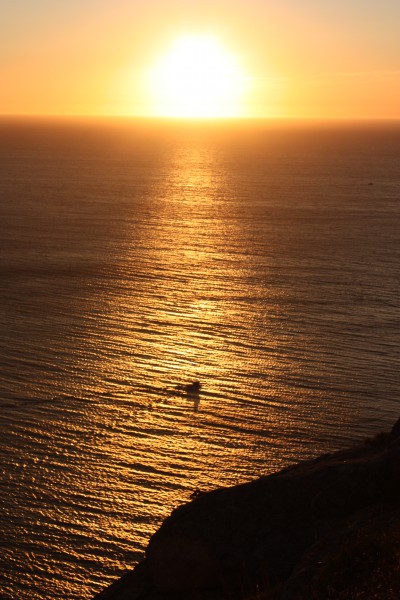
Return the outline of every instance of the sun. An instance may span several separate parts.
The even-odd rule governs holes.
[[[170,49],[160,58],[150,70],[148,79],[151,97],[151,113],[158,116],[190,118],[206,118],[243,116],[242,98],[246,87],[246,80],[234,55],[224,48],[216,38],[206,35],[199,36],[192,35],[178,38]]]

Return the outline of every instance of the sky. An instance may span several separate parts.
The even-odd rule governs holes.
[[[175,40],[181,36],[213,36],[235,62],[244,82],[240,94],[240,115],[250,117],[328,118],[400,118],[400,0],[207,0],[23,0],[0,0],[0,115],[155,115],[155,95],[162,104],[165,92],[158,83],[149,91],[149,74],[157,62],[167,55]]]

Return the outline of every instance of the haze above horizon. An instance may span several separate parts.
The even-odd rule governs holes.
[[[388,119],[400,118],[400,38],[397,33],[400,20],[400,4],[394,0],[355,0],[351,3],[331,0],[302,0],[284,0],[277,6],[270,2],[235,0],[231,1],[183,3],[179,0],[150,0],[146,4],[136,1],[120,0],[112,5],[102,0],[72,0],[67,4],[57,5],[49,0],[16,0],[4,4],[0,10],[0,75],[2,83],[0,115],[73,115],[158,116],[194,118],[243,117],[247,118]]]

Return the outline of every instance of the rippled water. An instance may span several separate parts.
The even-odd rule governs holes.
[[[278,125],[255,123],[182,125],[158,122],[59,122],[3,120],[0,124],[0,243],[1,505],[0,596],[7,600],[88,599],[139,560],[151,534],[174,506],[189,499],[192,491],[244,481],[292,462],[375,433],[396,419],[399,411],[400,125]],[[182,386],[197,379],[203,383],[200,395],[187,395]]]

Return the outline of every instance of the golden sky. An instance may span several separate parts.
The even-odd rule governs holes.
[[[140,2],[133,0],[3,0],[0,7],[0,114],[73,115],[159,115],[180,96],[193,103],[200,90],[187,91],[187,79],[200,77],[190,53],[190,42],[201,39],[212,39],[219,49],[201,52],[210,55],[202,70],[214,70],[214,81],[227,81],[217,99],[210,98],[210,116],[281,117],[308,118],[400,118],[400,0],[204,0],[149,0]],[[186,62],[183,68],[178,59],[169,58],[180,39],[190,39],[189,46],[179,46]],[[183,82],[173,83],[177,72],[183,72]],[[227,79],[225,70],[236,74]],[[178,110],[190,112],[186,104]],[[203,82],[203,88],[213,83]]]

